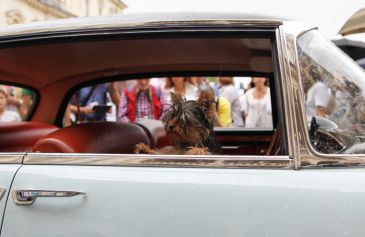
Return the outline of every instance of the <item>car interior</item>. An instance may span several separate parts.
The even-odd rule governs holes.
[[[271,94],[273,128],[267,129],[258,128],[216,127],[215,133],[222,146],[222,154],[235,155],[285,155],[285,144],[280,123],[280,100],[276,100],[279,92],[276,73],[274,67],[275,56],[272,49],[272,36],[252,35],[215,37],[211,35],[201,37],[183,36],[175,37],[167,36],[159,38],[155,37],[133,39],[118,37],[106,39],[97,39],[61,40],[45,42],[39,41],[7,46],[0,49],[0,70],[2,84],[29,88],[37,94],[30,110],[23,122],[0,122],[0,151],[5,152],[85,153],[106,153],[129,154],[134,153],[135,145],[142,142],[154,148],[160,148],[169,144],[161,121],[152,119],[144,119],[131,123],[121,123],[117,121],[110,121],[79,123],[64,127],[64,118],[67,105],[77,90],[90,85],[143,78],[184,76],[195,77],[249,77],[259,76],[268,78]]]

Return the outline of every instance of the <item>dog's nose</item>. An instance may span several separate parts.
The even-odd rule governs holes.
[[[168,128],[171,132],[175,127],[175,125],[168,125]]]

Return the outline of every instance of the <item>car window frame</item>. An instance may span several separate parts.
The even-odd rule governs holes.
[[[292,47],[287,50],[294,56],[291,60],[291,65],[296,73],[291,76],[291,81],[296,85],[291,84],[292,91],[294,100],[292,101],[292,105],[299,105],[294,108],[295,114],[297,115],[295,119],[297,124],[297,133],[302,135],[295,137],[297,145],[297,158],[295,164],[295,169],[317,167],[344,167],[348,166],[353,167],[365,165],[365,154],[327,154],[321,153],[315,150],[310,141],[309,133],[306,116],[305,101],[301,80],[302,80],[300,70],[298,50],[298,44],[297,42],[301,36],[310,31],[318,31],[318,28],[314,27],[297,34],[294,38],[291,34],[286,34],[286,40],[292,41]]]
[[[225,25],[211,28],[207,27],[206,29],[199,27],[199,33],[193,28],[178,28],[173,30],[169,29],[147,31],[149,37],[156,37],[161,38],[162,33],[171,38],[171,35],[192,36],[197,37],[202,36],[213,35],[216,37],[232,37],[232,35],[244,37],[246,34],[253,38],[259,35],[266,38],[270,38],[272,43],[272,49],[273,67],[276,98],[281,98],[282,94],[281,90],[281,63],[277,51],[282,50],[277,45],[280,38],[277,24],[273,25],[262,25],[255,27],[252,25],[248,26],[242,23],[242,26],[235,27]],[[60,164],[65,163],[58,159],[62,157],[76,158],[71,163],[74,165],[80,165],[84,164],[91,165],[95,165],[99,162],[89,161],[85,160],[85,156],[94,159],[101,159],[107,161],[108,157],[126,161],[129,156],[131,160],[141,158],[149,159],[155,162],[146,166],[156,166],[156,161],[159,167],[159,157],[164,157],[164,162],[169,160],[175,165],[165,164],[169,167],[186,167],[180,163],[185,161],[179,156],[175,157],[172,155],[159,156],[153,155],[147,155],[119,154],[115,155],[105,154],[80,154],[74,153],[70,154],[58,153],[38,153],[28,152],[23,156],[22,164]],[[255,167],[276,168],[293,168],[293,158],[288,152],[287,146],[286,125],[283,115],[282,118],[278,118],[282,127],[281,132],[282,134],[283,148],[287,155],[279,156],[251,156],[247,155],[229,156],[204,156],[200,163],[203,164],[207,159],[213,160],[216,162],[228,160],[226,163],[220,166],[203,166],[214,168],[220,167],[233,168]],[[115,37],[120,38],[122,34],[124,38],[135,37],[139,32],[140,36],[146,36],[146,31],[142,32],[130,31],[129,35],[122,31],[115,29],[106,34],[105,32],[66,32],[45,37],[43,34],[34,36],[30,35],[26,38],[16,37],[14,39],[10,38],[0,39],[0,43],[7,47],[21,45],[25,43],[30,44],[38,44],[43,42],[41,41],[52,42],[79,41],[80,39],[87,40],[93,40],[108,37]],[[197,160],[198,156],[183,156],[195,164]],[[285,110],[283,104],[278,105],[278,114],[285,114],[280,112]],[[230,160],[236,164],[242,161],[242,166],[229,166]],[[127,162],[122,163],[128,166],[135,165]],[[108,162],[100,165],[111,165]],[[193,167],[199,167],[197,164]],[[255,33],[254,37],[251,32]]]

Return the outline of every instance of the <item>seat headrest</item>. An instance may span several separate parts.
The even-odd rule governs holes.
[[[42,137],[53,132],[58,129],[56,126],[44,123],[36,122],[2,122],[0,125],[0,151],[2,152],[31,151],[32,146]]]
[[[143,129],[138,125],[130,123],[124,124],[116,122],[89,122],[87,123],[75,125],[58,130],[39,140],[32,149],[33,152],[65,153],[134,153],[135,146],[140,142],[150,145],[149,139]]]
[[[151,143],[151,146],[155,148],[161,148],[169,145],[168,137],[167,137],[162,121],[158,120],[150,119],[142,119],[135,122],[144,129],[150,139]]]

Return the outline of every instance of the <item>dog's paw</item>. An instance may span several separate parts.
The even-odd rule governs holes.
[[[210,155],[211,153],[209,151],[207,147],[199,148],[201,147],[192,147],[188,149],[185,153],[185,155]]]
[[[147,145],[143,143],[140,143],[136,145],[135,154],[156,154],[156,151],[152,149]]]

